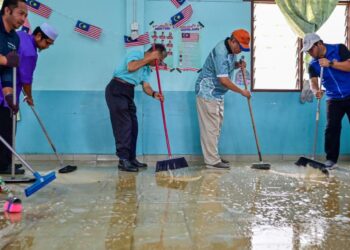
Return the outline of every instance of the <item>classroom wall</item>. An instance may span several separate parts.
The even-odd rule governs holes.
[[[41,0],[55,11],[48,20],[30,12],[29,19],[33,27],[47,21],[57,28],[60,34],[54,46],[40,53],[33,86],[35,106],[59,152],[66,154],[115,154],[115,148],[108,110],[104,97],[104,89],[111,78],[114,69],[126,52],[123,41],[123,36],[129,33],[130,22],[132,21],[132,0],[106,0],[86,2],[82,0],[68,1]],[[316,103],[300,104],[298,92],[260,92],[253,93],[252,104],[260,142],[263,153],[268,155],[295,154],[307,154],[312,152]],[[198,123],[195,102],[194,85],[198,74],[194,72],[162,72],[161,77],[166,100],[165,105],[168,127],[173,154],[201,154]],[[228,36],[236,28],[250,29],[250,3],[241,1],[211,1],[190,1],[194,11],[191,22],[201,22],[206,26],[201,32],[201,46],[202,62],[216,43]],[[219,150],[224,154],[256,154],[256,149],[246,100],[241,96],[231,92],[225,95],[225,116]],[[166,149],[159,102],[145,95],[138,87],[135,100],[138,109],[139,129],[139,137],[137,151],[139,155],[166,154]],[[23,103],[21,109],[21,120],[18,125],[17,146],[19,152],[29,154],[48,154],[52,151],[30,109]],[[140,25],[140,33],[148,31],[150,22],[165,22],[178,11],[168,0],[137,0],[137,20]],[[78,19],[100,27],[104,30],[99,41],[83,37],[73,30]],[[350,154],[349,136],[350,132],[348,120],[344,121],[341,154]],[[323,154],[323,132],[325,125],[325,104],[323,101],[321,115],[318,153]],[[156,79],[154,74],[152,85],[156,90]],[[248,65],[251,63],[247,54]]]

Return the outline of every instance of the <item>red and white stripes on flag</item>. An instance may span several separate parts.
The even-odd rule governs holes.
[[[188,21],[191,17],[193,13],[192,6],[190,5],[189,5],[183,9],[183,10],[179,12],[175,15],[171,17],[171,22],[175,29],[181,26]]]
[[[171,2],[177,7],[175,8],[179,8],[186,0],[171,0]]]
[[[199,33],[191,33],[185,32],[187,33],[182,33],[182,41],[185,42],[198,42],[199,40]]]
[[[149,33],[148,32],[146,33],[141,35],[137,38],[133,40],[132,38],[128,36],[124,36],[125,47],[131,47],[145,45],[150,43],[149,37]]]
[[[37,1],[33,0],[26,0],[26,4],[28,8],[31,12],[35,13],[48,19],[52,12],[52,9],[49,7]]]
[[[101,34],[102,30],[102,29],[96,26],[83,22],[79,20],[78,20],[74,30],[79,33],[90,38],[92,38],[96,40],[98,40]]]

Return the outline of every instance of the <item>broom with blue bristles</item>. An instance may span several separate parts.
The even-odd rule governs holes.
[[[168,155],[168,159],[166,160],[158,161],[156,164],[156,172],[165,171],[169,171],[177,169],[188,167],[188,163],[184,157],[174,158],[172,156],[169,139],[167,127],[166,122],[165,112],[164,105],[164,101],[160,100],[162,115],[163,125],[165,134],[167,149]],[[155,66],[158,85],[159,92],[162,96],[162,91],[160,79],[158,60],[155,60]],[[153,52],[155,49],[155,44],[153,44]]]

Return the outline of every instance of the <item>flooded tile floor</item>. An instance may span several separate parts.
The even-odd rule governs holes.
[[[318,170],[296,166],[291,162],[272,162],[272,170],[252,170],[249,163],[232,163],[230,171],[206,169],[202,166],[192,166],[188,169],[178,170],[173,180],[165,176],[155,176],[155,167],[136,173],[118,172],[114,163],[94,165],[87,162],[79,164],[78,171],[68,174],[58,174],[56,180],[27,199],[23,194],[23,188],[29,184],[13,185],[9,186],[23,199],[24,212],[20,214],[9,216],[0,211],[0,249],[169,249],[349,249],[350,241],[350,163],[343,162],[340,169],[332,171],[328,178]],[[3,206],[5,195],[0,195],[0,205]],[[46,166],[38,169],[44,171],[50,167]]]

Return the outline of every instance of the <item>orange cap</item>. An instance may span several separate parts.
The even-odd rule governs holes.
[[[245,51],[250,51],[250,36],[249,32],[243,29],[239,29],[232,32],[232,36],[238,41],[240,45],[242,50]]]

